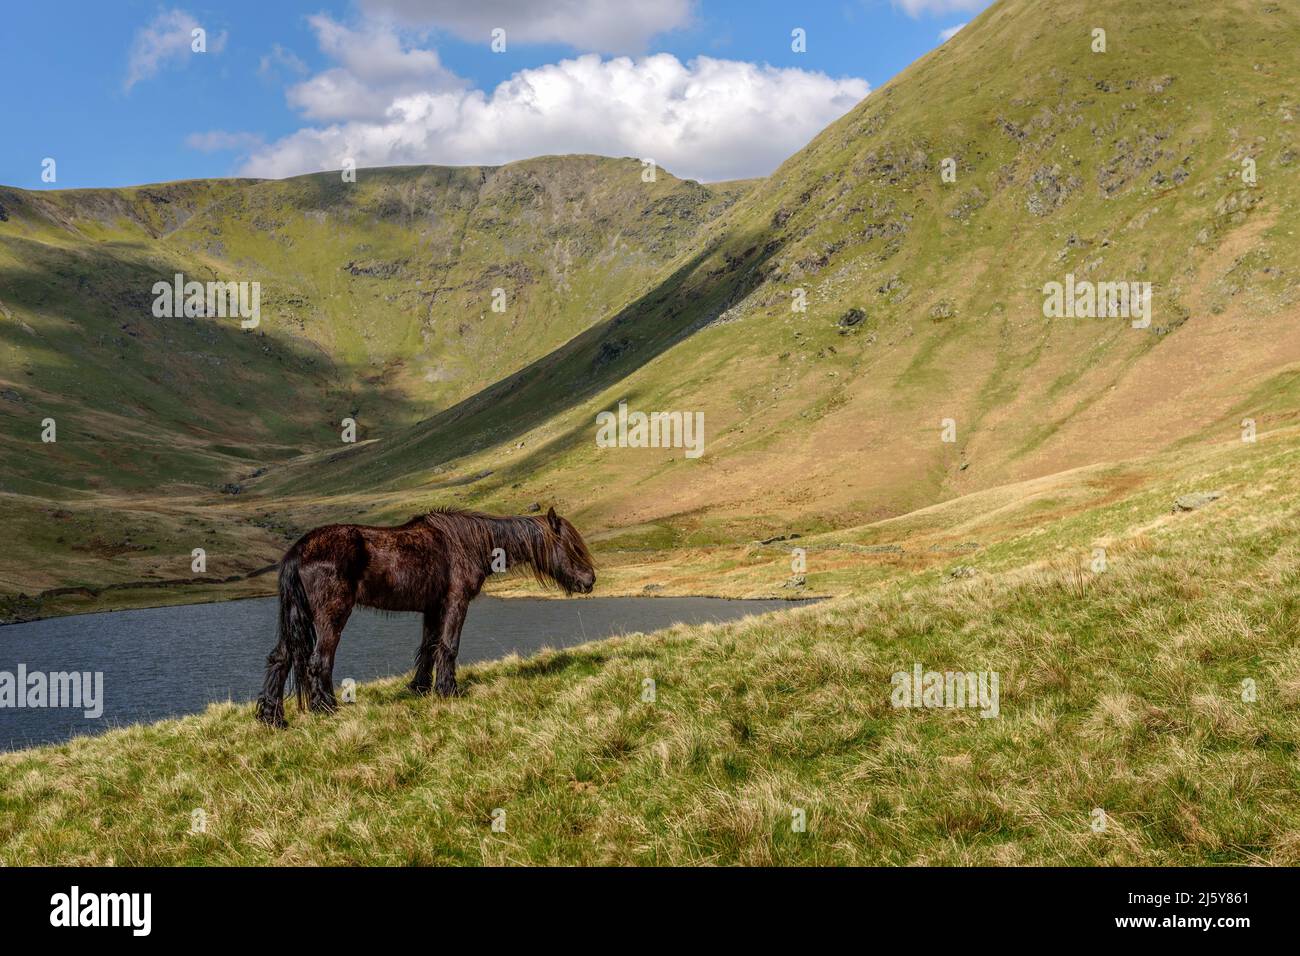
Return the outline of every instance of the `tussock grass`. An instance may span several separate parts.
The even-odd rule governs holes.
[[[1114,550],[1105,574],[1053,560],[959,580],[929,574],[885,583],[869,594],[721,625],[681,627],[467,668],[463,698],[414,699],[397,678],[361,687],[358,701],[330,719],[291,712],[291,729],[276,733],[253,723],[250,705],[219,704],[200,715],[0,757],[0,857],[7,863],[226,864],[1227,864],[1300,862],[1300,805],[1296,753],[1300,732],[1300,652],[1294,636],[1300,601],[1300,548],[1287,507],[1278,507],[1242,522],[1226,510],[1189,515],[1174,533],[1145,534]],[[926,669],[1000,672],[1000,717],[985,720],[973,711],[893,709],[890,675],[920,662]],[[189,832],[196,807],[208,814],[206,833]],[[1241,699],[1245,679],[1255,681],[1257,701]],[[641,699],[646,677],[656,682],[654,702]],[[806,814],[806,832],[791,829],[795,809]],[[1097,808],[1107,815],[1104,832],[1091,827]],[[491,829],[496,810],[505,810],[505,831]]]

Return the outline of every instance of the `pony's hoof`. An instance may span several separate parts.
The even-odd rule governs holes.
[[[426,696],[430,694],[432,690],[432,684],[424,684],[413,681],[407,685],[409,690],[417,696]]]
[[[438,696],[445,698],[453,698],[463,696],[463,691],[455,684],[448,686],[438,686],[437,689]]]
[[[282,701],[271,702],[264,699],[259,699],[256,712],[256,719],[260,722],[276,729],[285,729],[288,725],[284,715]]]
[[[309,699],[309,709],[312,711],[327,714],[334,714],[337,710],[337,702],[333,694],[322,694],[313,694]]]

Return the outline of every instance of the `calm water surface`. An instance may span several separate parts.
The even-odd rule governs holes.
[[[0,750],[65,740],[75,734],[97,733],[119,724],[160,719],[200,711],[213,701],[251,701],[261,689],[266,656],[274,645],[278,599],[261,599],[81,615],[0,627],[0,672],[17,675],[20,663],[30,672],[103,672],[103,716],[89,720],[80,709],[0,707]],[[472,603],[461,641],[459,663],[496,659],[512,652],[527,656],[546,646],[557,648],[624,633],[655,630],[673,624],[723,621],[794,606],[796,602],[683,598],[507,599],[481,597]],[[421,619],[419,614],[384,615],[358,607],[350,619],[337,652],[334,675],[336,687],[348,676],[359,682],[410,671],[420,638]]]

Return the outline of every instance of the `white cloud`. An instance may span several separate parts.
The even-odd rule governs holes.
[[[164,65],[185,61],[192,55],[193,30],[202,27],[191,14],[179,9],[161,11],[151,22],[137,31],[132,43],[124,89],[128,91],[136,84],[157,74]],[[216,36],[205,36],[206,53],[220,53],[224,48],[227,36],[224,31]]]
[[[580,50],[607,53],[636,53],[644,51],[651,37],[689,23],[694,0],[546,0],[475,0],[361,0],[361,7],[370,14],[393,19],[407,26],[444,28],[466,41],[488,43],[493,28],[505,28],[507,43],[558,43]]]
[[[310,119],[328,122],[354,120],[382,121],[395,101],[405,96],[463,88],[464,82],[442,66],[437,51],[407,48],[393,29],[374,24],[355,31],[322,14],[308,18],[316,33],[321,50],[339,64],[289,89],[288,102]]]
[[[231,132],[220,130],[213,130],[206,132],[189,134],[185,140],[185,146],[190,149],[202,152],[237,151],[245,154],[262,145],[264,140],[256,134],[245,132]]]
[[[941,31],[939,35],[939,40],[942,42],[947,42],[968,24],[964,23],[961,23]]]
[[[925,15],[944,15],[961,12],[979,12],[991,4],[994,0],[893,0],[894,4],[900,7],[909,15],[915,18]]]
[[[311,118],[328,121],[328,125],[308,127],[253,152],[240,169],[243,175],[273,178],[339,168],[346,157],[363,166],[403,164],[493,165],[544,154],[582,153],[649,158],[676,175],[708,181],[764,175],[865,96],[870,88],[865,80],[701,56],[684,64],[671,54],[607,59],[591,54],[517,72],[490,92],[466,88],[439,64],[434,51],[402,49],[390,27],[359,34],[328,22],[322,30],[322,48],[341,64],[291,89],[288,98]],[[359,56],[361,43],[374,56]]]
[[[277,77],[281,68],[299,75],[304,75],[310,70],[305,62],[295,54],[278,43],[274,43],[271,52],[261,57],[257,74],[265,79],[273,79]]]

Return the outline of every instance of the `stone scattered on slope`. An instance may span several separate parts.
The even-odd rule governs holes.
[[[943,299],[938,302],[930,309],[929,314],[930,319],[936,322],[942,322],[955,316],[957,311],[954,303],[947,299]]]
[[[1222,497],[1222,493],[1217,491],[1209,492],[1196,492],[1178,496],[1173,503],[1172,513],[1187,512],[1196,510]]]

